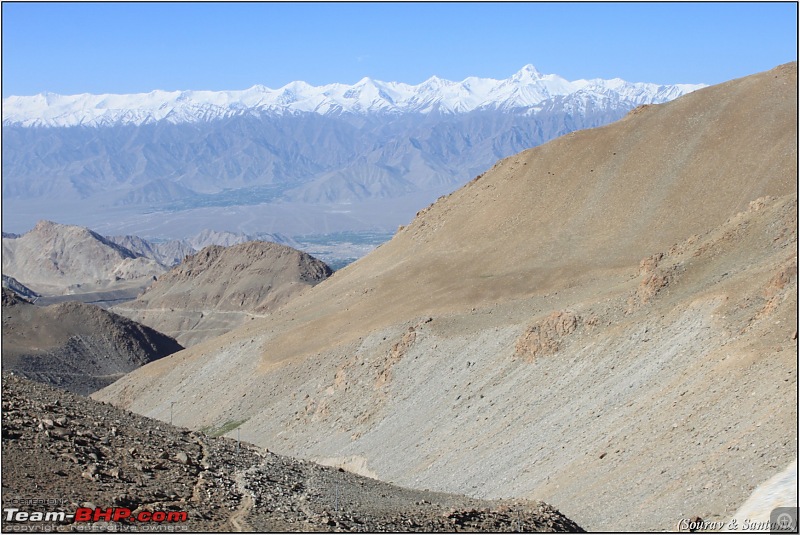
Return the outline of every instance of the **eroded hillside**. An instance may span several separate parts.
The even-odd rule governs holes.
[[[69,302],[42,307],[34,305],[4,287],[2,293],[2,369],[48,384],[86,395],[108,385],[125,374],[149,362],[183,349],[174,339],[154,330],[95,306],[78,302]]]
[[[189,346],[222,334],[285,303],[297,294],[327,278],[333,272],[327,265],[305,253],[284,245],[269,242],[252,241],[228,247],[216,245],[207,247],[189,257],[161,277],[134,301],[115,306],[114,311],[173,336],[184,345]]]
[[[48,221],[39,221],[33,229],[21,236],[15,237],[3,237],[2,274],[15,278],[20,283],[41,294],[54,295],[123,290],[137,291],[167,269],[155,260],[135,253],[115,243],[86,228],[72,225],[64,225]]]
[[[242,438],[280,452],[345,466],[402,485],[488,497],[533,497],[549,501],[589,530],[673,530],[684,517],[728,519],[758,483],[796,458],[797,383],[796,346],[797,302],[797,64],[790,65],[702,90],[667,104],[640,108],[616,124],[568,135],[508,159],[419,214],[389,242],[269,316],[136,371],[95,396],[156,418],[175,400],[176,422],[193,427],[237,426]]]
[[[521,501],[487,502],[454,495],[405,489],[331,468],[277,455],[254,445],[175,427],[4,373],[2,423],[3,531],[138,531],[147,529],[131,521],[78,523],[69,518],[59,523],[11,522],[9,516],[19,510],[26,514],[42,506],[31,505],[31,488],[48,496],[54,505],[47,510],[74,514],[78,506],[93,509],[127,508],[133,518],[144,512],[161,511],[187,515],[177,524],[169,520],[157,524],[158,531],[355,532],[451,532],[502,531],[574,532],[582,529],[546,503]]]

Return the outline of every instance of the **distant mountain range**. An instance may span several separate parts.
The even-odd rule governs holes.
[[[600,126],[618,119],[637,106],[665,102],[697,89],[703,85],[630,83],[619,79],[569,81],[552,74],[542,75],[530,64],[506,80],[471,77],[457,83],[434,77],[418,85],[363,79],[354,85],[334,84],[317,87],[297,81],[275,90],[260,86],[241,91],[160,91],[131,95],[58,95],[14,96],[3,99],[3,164],[4,228],[21,233],[43,218],[100,228],[105,234],[124,233],[155,236],[182,237],[202,231],[224,208],[292,203],[304,205],[351,204],[352,215],[328,217],[325,213],[311,221],[298,222],[282,216],[253,222],[262,212],[231,215],[222,229],[246,232],[317,233],[365,229],[390,229],[407,222],[416,210],[486,170],[498,160],[575,130]],[[416,196],[403,213],[362,209],[363,202]],[[163,218],[142,216],[153,211],[170,213],[170,226],[158,227]],[[124,224],[133,216],[138,217],[136,225]]]
[[[174,124],[205,122],[239,116],[267,114],[287,114],[308,112],[323,115],[391,113],[465,113],[481,110],[524,110],[529,114],[545,110],[550,104],[560,100],[563,108],[578,113],[582,108],[600,105],[605,108],[617,101],[624,106],[667,101],[704,86],[700,84],[661,85],[649,83],[632,83],[619,79],[605,80],[599,79],[570,81],[553,74],[543,75],[532,65],[528,65],[506,80],[470,77],[461,82],[446,81],[435,76],[418,85],[377,81],[365,77],[354,85],[335,83],[322,86],[313,86],[301,81],[292,82],[277,90],[259,85],[241,91],[155,91],[143,94],[62,95],[44,93],[33,96],[12,96],[3,100],[3,126],[93,126],[142,125],[164,121]]]
[[[226,232],[204,231],[188,239],[156,243],[134,236],[103,236],[87,228],[60,224],[43,220],[25,235],[3,234],[3,285],[24,296],[33,297],[40,292],[50,295],[63,293],[76,294],[108,287],[120,282],[142,279],[144,285],[149,285],[153,277],[159,276],[191,255],[211,245],[226,247],[251,241],[254,237]],[[260,239],[285,245],[295,245],[293,241],[279,235],[264,234]]]

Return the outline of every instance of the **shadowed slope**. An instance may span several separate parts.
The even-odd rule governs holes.
[[[76,302],[69,302],[43,307],[33,305],[4,287],[2,315],[2,362],[4,370],[14,372],[34,380],[86,395],[108,385],[123,375],[149,362],[183,349],[174,339],[152,329],[92,305]]]

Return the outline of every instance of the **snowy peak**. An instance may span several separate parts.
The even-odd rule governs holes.
[[[533,83],[543,77],[541,73],[531,64],[527,64],[519,71],[511,77],[511,81],[512,80],[519,83]]]
[[[59,95],[47,93],[31,96],[13,96],[3,99],[3,125],[64,127],[69,126],[107,126],[119,124],[143,124],[165,121],[176,124],[209,121],[247,113],[264,114],[279,114],[303,112],[320,114],[341,113],[365,114],[372,113],[465,113],[480,109],[535,111],[554,99],[579,95],[582,100],[606,101],[612,95],[636,105],[664,102],[700,88],[705,85],[662,85],[628,82],[618,79],[568,81],[558,75],[541,73],[530,63],[505,80],[470,77],[458,83],[434,76],[417,85],[394,82],[384,82],[365,77],[350,86],[338,83],[315,87],[303,81],[295,81],[275,90],[259,84],[240,91],[152,91],[148,93],[122,95],[108,94]]]

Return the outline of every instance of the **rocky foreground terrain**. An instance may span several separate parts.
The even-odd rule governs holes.
[[[150,328],[95,306],[78,302],[67,302],[43,307],[34,305],[8,289],[2,288],[2,363],[4,371],[12,371],[34,380],[86,395],[108,385],[125,374],[147,363],[183,349],[176,340]]]
[[[134,511],[186,511],[189,519],[178,528],[199,531],[423,531],[582,531],[579,526],[548,505],[538,501],[482,501],[449,494],[405,489],[337,469],[278,455],[250,444],[180,428],[6,373],[2,377],[2,507],[16,507],[23,511],[60,510],[73,514],[78,507],[125,507]],[[23,505],[28,500],[57,500],[58,506]],[[73,531],[78,527],[69,520],[53,527],[59,531]],[[2,531],[21,529],[3,517]],[[94,528],[105,531],[118,526],[100,523]],[[43,526],[41,522],[30,522],[26,529]]]

